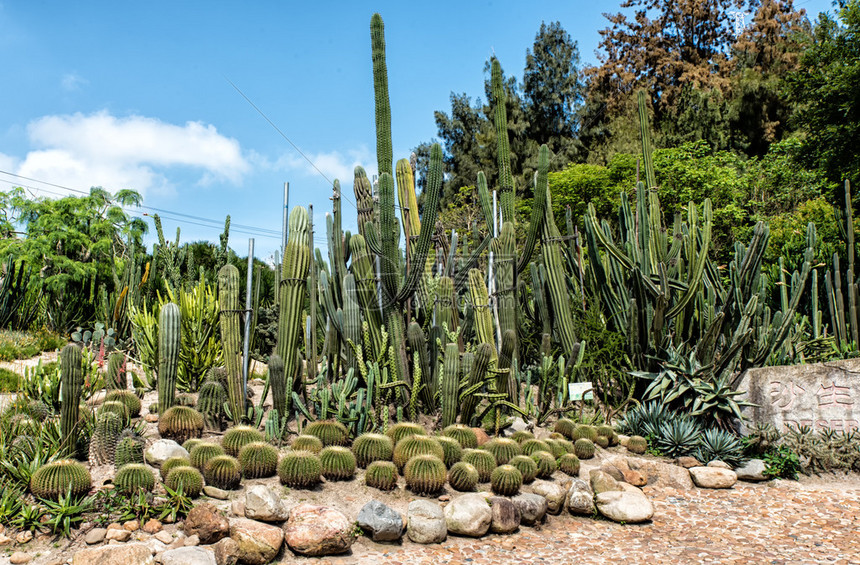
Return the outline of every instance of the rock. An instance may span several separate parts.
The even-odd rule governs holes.
[[[9,537],[4,534],[0,534],[0,546],[11,544],[13,542],[12,538]]]
[[[172,440],[163,439],[159,439],[152,444],[145,452],[146,462],[155,467],[160,467],[162,463],[171,457],[179,456],[184,457],[188,457],[188,451],[176,442]]]
[[[140,522],[137,520],[131,520],[123,524],[123,528],[130,532],[134,532],[140,529]]]
[[[492,497],[489,501],[491,505],[492,519],[490,527],[491,532],[499,534],[508,534],[512,533],[518,529],[521,521],[521,516],[517,508],[510,499],[502,497]]]
[[[647,483],[647,478],[640,471],[628,470],[622,470],[621,472],[623,476],[624,481],[629,484],[638,487],[645,486]]]
[[[528,493],[521,493],[511,499],[521,516],[521,524],[529,526],[532,526],[543,521],[547,512],[548,506],[547,500],[543,497],[539,495]]]
[[[638,523],[648,521],[653,517],[654,511],[652,503],[642,491],[632,488],[621,491],[607,491],[597,494],[594,499],[598,511],[604,516],[614,521],[622,523]]]
[[[631,470],[635,470],[641,473],[646,477],[648,486],[659,488],[672,488],[680,490],[692,489],[694,486],[687,468],[659,461],[651,460],[647,460],[642,458],[628,457],[627,461]]]
[[[696,458],[689,456],[681,456],[683,457],[678,457],[676,461],[678,465],[687,469],[694,467],[702,466],[701,462],[699,462]]]
[[[15,565],[19,565],[24,564],[29,562],[33,558],[28,554],[23,552],[17,551],[12,554],[9,559],[9,563]]]
[[[744,465],[735,469],[736,474],[738,479],[743,481],[754,482],[764,481],[770,478],[765,473],[767,467],[764,461],[760,459],[751,459]]]
[[[205,495],[215,499],[222,500],[227,500],[230,495],[229,491],[224,490],[208,485],[203,487],[203,492]]]
[[[184,531],[186,535],[199,537],[199,543],[207,544],[213,544],[230,535],[230,524],[226,517],[212,505],[208,504],[200,504],[190,510],[184,524]]]
[[[170,549],[167,545],[159,541],[153,537],[143,542],[150,550],[153,555],[158,555],[169,549]]]
[[[407,511],[407,536],[413,542],[422,544],[439,543],[443,542],[447,536],[447,528],[445,516],[442,508],[438,503],[428,500],[418,499],[409,503]]]
[[[505,437],[509,437],[515,433],[519,431],[528,431],[528,425],[521,417],[517,416],[513,420],[510,426],[505,428],[502,433]]]
[[[154,538],[162,543],[168,544],[172,543],[174,539],[172,534],[166,531],[162,531],[157,532],[154,536]]]
[[[287,520],[290,514],[289,510],[280,498],[277,493],[270,488],[264,485],[255,485],[248,488],[245,495],[244,510],[245,517],[268,522],[283,522]]]
[[[112,522],[114,523],[110,523],[107,527],[107,530],[119,529],[123,529],[122,525],[121,524],[117,522]]]
[[[618,442],[621,446],[626,448],[630,436],[629,436],[622,434],[618,434]]]
[[[131,537],[131,532],[127,530],[120,528],[119,529],[115,528],[116,529],[108,529],[105,536],[105,540],[110,541],[124,542],[128,541]]]
[[[737,475],[734,471],[718,467],[692,467],[689,471],[693,481],[700,488],[720,489],[731,488],[737,481]]]
[[[30,530],[26,530],[18,533],[15,538],[16,542],[20,544],[24,544],[27,543],[33,539],[33,534]]]
[[[85,537],[85,543],[89,545],[93,545],[98,544],[104,541],[107,530],[103,528],[94,528],[88,532]]]
[[[619,468],[611,464],[605,463],[598,469],[608,475],[616,481],[624,481],[623,473]]]
[[[162,530],[162,524],[157,519],[151,518],[143,525],[142,530],[149,534],[155,534]]]
[[[240,517],[244,517],[244,501],[238,498],[234,498],[231,502],[231,511],[234,516]]]
[[[476,437],[477,435],[478,446],[480,446],[487,442],[490,439],[487,433],[481,428],[477,427],[471,429],[476,433]]]
[[[213,545],[213,549],[215,560],[217,565],[237,565],[240,556],[238,544],[231,538],[225,538]]]
[[[72,558],[72,565],[150,565],[154,563],[154,559],[149,547],[141,543],[134,543],[121,545],[106,545],[96,548],[88,548],[77,551]]]
[[[194,547],[200,545],[201,541],[198,535],[194,534],[196,535],[191,535],[184,539],[183,544],[184,547]]]
[[[377,500],[371,500],[363,506],[358,515],[357,520],[358,525],[363,531],[371,536],[372,540],[376,542],[385,541],[396,541],[400,539],[402,535],[404,524],[400,514],[387,506],[383,503]]]
[[[302,555],[311,556],[319,556],[343,553],[349,550],[354,540],[353,533],[353,523],[341,512],[329,507],[312,505],[304,503],[294,507],[290,512],[289,518],[284,527],[284,538],[291,550]]]
[[[531,489],[533,493],[544,497],[547,502],[547,511],[551,514],[559,514],[564,506],[567,493],[567,489],[554,482],[542,480],[537,480],[532,483]]]
[[[618,481],[611,476],[606,472],[600,469],[592,469],[589,474],[590,482],[590,487],[594,494],[611,491],[621,491],[622,489]]]
[[[442,495],[438,497],[438,500],[441,502],[447,502],[451,500],[451,499],[450,495]]]
[[[733,469],[731,465],[720,460],[711,460],[707,465],[708,467],[717,468],[721,468],[731,470]]]
[[[273,560],[280,550],[284,540],[284,530],[278,527],[243,518],[230,519],[230,537],[236,542],[238,549],[239,561],[251,565],[265,565]]]
[[[447,529],[449,533],[472,537],[480,537],[486,534],[492,522],[492,511],[487,499],[478,494],[466,494],[454,498],[444,509]]]
[[[146,414],[144,417],[145,422],[154,423],[158,421],[158,415],[156,414]]]
[[[216,560],[213,552],[199,547],[184,547],[165,551],[161,556],[161,561],[162,565],[216,565]]]
[[[575,479],[572,484],[567,496],[566,506],[570,514],[590,516],[594,513],[595,508],[594,505],[593,494],[588,484],[584,481],[580,479]]]

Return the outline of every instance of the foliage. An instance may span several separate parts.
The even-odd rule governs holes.
[[[0,368],[0,393],[8,393],[17,391],[19,386],[20,376],[13,371],[4,368]]]
[[[32,332],[0,330],[0,361],[12,361],[20,359],[28,359],[38,355],[44,351],[53,351],[59,349],[68,342],[63,337],[46,329],[42,329]]]
[[[74,497],[70,488],[67,493],[60,496],[57,500],[43,499],[41,501],[45,508],[45,512],[48,518],[44,523],[50,532],[55,535],[59,535],[67,538],[71,537],[71,529],[84,521],[85,515],[93,508],[94,500],[90,497]]]
[[[801,469],[800,461],[798,455],[792,451],[785,445],[781,445],[765,453],[763,459],[766,466],[764,475],[769,478],[782,478],[796,480]]]

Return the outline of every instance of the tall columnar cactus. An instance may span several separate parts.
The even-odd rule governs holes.
[[[240,322],[243,312],[240,308],[239,299],[239,271],[233,264],[226,264],[219,270],[218,277],[219,288],[220,328],[223,345],[223,352],[227,376],[229,404],[234,423],[240,423],[245,415],[245,386],[242,365],[242,350],[243,346],[241,337]]]
[[[490,366],[495,350],[489,343],[481,343],[478,347],[475,353],[475,357],[471,372],[466,387],[466,391],[474,390],[480,387],[486,376]],[[461,414],[461,423],[469,425],[477,407],[480,399],[477,395],[472,394],[466,396],[462,403]]]
[[[307,209],[298,205],[291,212],[289,220],[289,237],[283,258],[282,268],[277,351],[284,363],[285,373],[289,381],[297,373],[298,348],[303,322],[302,310],[307,273],[311,262],[309,247],[308,222]],[[303,378],[295,378],[293,388],[303,390]]]
[[[444,366],[442,376],[443,397],[442,398],[442,426],[446,427],[455,423],[459,407],[459,349],[456,343],[448,343],[445,349]]]
[[[365,238],[365,227],[368,222],[373,222],[373,206],[372,189],[371,184],[363,167],[357,165],[354,170],[354,181],[353,185],[356,202],[359,234]]]
[[[175,404],[176,380],[178,369],[181,337],[180,322],[180,310],[178,305],[171,302],[162,306],[159,315],[158,353],[159,357],[158,384],[158,413],[163,414]]]
[[[478,342],[490,344],[492,348],[492,360],[497,361],[497,352],[494,344],[496,343],[494,326],[492,315],[490,308],[488,291],[483,279],[483,275],[481,271],[477,269],[472,269],[469,273],[469,288],[472,305],[475,311],[475,328]]]
[[[393,155],[391,133],[391,117],[388,88],[388,81],[385,51],[384,24],[380,15],[376,13],[372,16],[370,26],[371,32],[372,54],[375,100],[375,107],[377,138],[377,151],[378,171],[380,175],[384,173],[393,174],[392,167]]]
[[[646,96],[644,89],[638,90],[638,107],[640,131],[642,142],[643,157],[645,168],[647,188],[652,188],[657,186],[655,173],[653,164],[651,144],[647,113]]]
[[[514,339],[512,355],[509,360],[518,359],[516,339],[516,333],[518,329],[517,318],[517,309],[515,289],[516,243],[513,223],[507,221],[503,223],[499,237],[494,240],[491,246],[494,256],[494,269],[499,328],[502,335],[509,331],[513,332]]]
[[[269,358],[268,368],[269,374],[269,381],[272,393],[273,407],[277,412],[281,419],[286,415],[287,400],[287,396],[291,391],[287,390],[283,361],[277,353],[273,353]]]
[[[73,454],[76,448],[78,436],[79,406],[83,381],[83,364],[81,351],[75,344],[69,344],[63,348],[60,355],[61,375],[61,388],[60,392],[61,412],[61,430],[63,438],[64,453]]]
[[[126,374],[126,363],[125,356],[122,352],[116,351],[108,356],[107,371],[105,379],[105,385],[107,389],[127,389]]]
[[[506,106],[506,96],[502,79],[502,72],[499,60],[493,57],[491,65],[491,84],[494,107],[495,105],[494,122],[496,133],[498,166],[499,170],[499,183],[502,218],[504,222],[515,223],[514,208],[515,191],[510,159],[510,152],[507,127]]]

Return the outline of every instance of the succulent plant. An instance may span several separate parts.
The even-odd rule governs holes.
[[[523,483],[523,475],[517,468],[511,465],[504,464],[493,470],[490,481],[492,491],[501,496],[513,496],[518,494]]]
[[[239,487],[241,480],[241,469],[239,461],[234,457],[227,455],[219,455],[208,460],[205,464],[203,473],[207,484],[220,489],[229,490],[233,490]]]
[[[191,465],[201,471],[205,468],[206,463],[214,457],[225,455],[225,451],[220,445],[210,442],[202,442],[192,448],[189,454]]]
[[[239,453],[242,447],[252,442],[265,441],[265,436],[257,429],[253,427],[245,425],[241,425],[230,428],[226,431],[222,440],[222,446],[227,454],[236,457]]]
[[[410,422],[400,422],[393,425],[385,432],[387,436],[391,438],[395,446],[403,439],[412,435],[427,435],[426,430],[421,425]]]
[[[469,463],[475,467],[479,474],[479,482],[489,482],[492,472],[497,466],[495,458],[490,452],[478,449],[465,449],[460,460]]]
[[[530,439],[534,439],[534,435],[529,431],[521,430],[522,431],[517,431],[512,434],[510,438],[521,444],[525,441]]]
[[[463,449],[457,440],[448,436],[436,436],[434,439],[438,442],[443,449],[444,455],[443,460],[447,468],[449,468],[461,459]]]
[[[163,481],[166,479],[172,469],[183,466],[192,466],[191,462],[189,457],[181,456],[175,456],[169,458],[163,462],[160,468],[160,473]]]
[[[278,473],[281,483],[292,488],[307,488],[312,487],[320,482],[322,470],[321,462],[318,456],[308,451],[295,451],[293,450],[286,453],[278,465]]]
[[[603,436],[611,440],[611,438],[616,434],[614,429],[611,425],[603,424],[596,427],[596,431],[599,436]]]
[[[544,441],[549,445],[551,454],[557,459],[567,452],[564,446],[557,442],[563,441],[565,440],[549,439]]]
[[[544,451],[548,453],[552,452],[550,445],[544,441],[536,439],[529,439],[520,444],[522,454],[527,455],[531,455],[538,451]]]
[[[64,459],[48,463],[38,468],[30,478],[30,491],[38,498],[50,499],[55,500],[69,492],[74,497],[78,497],[87,493],[92,488],[92,480],[89,472],[84,465],[76,461],[68,459]]]
[[[397,485],[397,469],[393,462],[389,461],[373,461],[367,468],[365,475],[365,485],[385,491],[393,490]]]
[[[447,471],[441,458],[430,454],[422,454],[411,457],[404,468],[404,477],[407,487],[415,493],[421,495],[427,495],[435,493],[443,488],[447,479]]]
[[[196,408],[197,402],[193,395],[186,393],[182,393],[175,396],[175,405]]]
[[[198,412],[192,408],[183,406],[172,406],[164,411],[161,415],[158,422],[158,430],[160,435],[164,438],[173,440],[181,444],[191,438],[198,438],[202,436],[203,429],[204,425],[203,416]]]
[[[553,432],[549,434],[548,439],[552,440],[567,439],[563,434],[557,432]]]
[[[112,412],[106,412],[97,416],[96,420],[90,440],[88,457],[91,464],[95,465],[112,464],[114,461],[116,445],[123,428],[123,421],[121,417]]]
[[[659,429],[660,434],[657,439],[657,446],[662,453],[670,457],[676,457],[690,455],[694,453],[699,445],[700,437],[703,434],[701,428],[697,421],[690,417],[686,416],[678,416],[678,417],[662,423]]]
[[[318,455],[323,448],[323,444],[321,440],[315,436],[309,435],[298,435],[291,445],[291,448],[295,451],[308,451]]]
[[[534,481],[538,473],[538,467],[536,462],[528,455],[520,455],[511,459],[508,464],[517,468],[521,473],[523,477],[523,483],[528,484]]]
[[[141,400],[133,391],[125,389],[120,389],[116,390],[109,390],[105,396],[105,403],[110,402],[120,402],[127,408],[128,417],[133,418],[137,418],[140,414],[142,406]]]
[[[227,401],[227,393],[225,389],[219,382],[210,380],[204,382],[199,389],[198,395],[197,408],[204,417],[205,426],[209,429],[220,431],[224,422],[226,414],[225,415],[224,405]]]
[[[64,399],[60,406],[60,424],[63,441],[63,452],[71,454],[75,451],[78,443],[79,427],[80,400],[83,383],[83,363],[81,349],[73,344],[69,344],[64,347],[59,356],[61,372],[60,398]]]
[[[355,474],[356,466],[356,458],[350,449],[340,446],[328,446],[323,449],[319,456],[321,464],[322,474],[327,480],[335,481],[352,479]]]
[[[147,411],[151,414],[157,415],[158,413],[158,404],[156,403],[151,403]]]
[[[99,416],[105,413],[113,413],[120,417],[123,423],[127,422],[130,418],[129,410],[126,404],[120,401],[112,401],[106,400],[98,409],[96,413]]]
[[[561,418],[554,424],[554,432],[560,433],[570,440],[573,436],[574,431],[577,425],[574,421],[568,418]]]
[[[353,442],[352,449],[359,467],[365,468],[374,461],[391,461],[393,457],[393,453],[394,447],[391,438],[383,434],[370,433],[366,433],[357,437]]]
[[[610,442],[610,438],[603,436],[599,435],[595,438],[594,442],[596,445],[604,449],[609,447]]]
[[[580,468],[580,460],[574,453],[567,453],[558,458],[557,463],[559,470],[568,475],[574,477],[578,476]]]
[[[121,438],[117,444],[115,450],[114,464],[117,470],[126,465],[131,464],[144,464],[144,445],[142,439],[130,436]]]
[[[586,438],[579,438],[574,444],[574,454],[580,459],[591,459],[594,455],[596,450],[595,445],[592,441]]]
[[[454,424],[447,427],[442,430],[442,435],[456,439],[463,449],[472,449],[477,448],[478,444],[477,435],[470,427],[462,424]]]
[[[321,440],[324,446],[344,446],[348,444],[349,438],[349,431],[341,422],[334,420],[323,420],[310,423],[304,428],[303,433],[314,436]]]
[[[27,414],[37,421],[45,420],[50,414],[49,406],[40,400],[32,400],[27,403],[25,410]]]
[[[593,443],[596,439],[598,434],[596,429],[592,426],[582,424],[577,426],[574,430],[570,439],[574,441],[583,438],[589,439]]]
[[[190,453],[193,448],[205,442],[202,438],[192,438],[185,441],[182,445],[183,448]]]
[[[485,443],[481,448],[493,454],[498,465],[502,465],[507,464],[510,459],[523,453],[520,446],[514,439],[501,438],[494,438]]]
[[[726,431],[714,428],[707,430],[702,434],[699,447],[697,451],[697,459],[703,462],[709,462],[715,460],[719,460],[733,466],[737,466],[741,464],[744,458],[743,445],[737,437],[731,433]],[[856,453],[856,444],[853,449]]]
[[[448,482],[453,489],[462,492],[469,492],[474,491],[479,480],[479,474],[476,468],[472,464],[460,461],[452,465],[448,473]]]
[[[543,451],[537,451],[530,456],[537,465],[537,477],[543,479],[549,479],[557,469],[556,459],[550,453]]]
[[[151,492],[155,484],[155,476],[151,469],[145,465],[136,463],[129,463],[120,468],[117,472],[114,478],[114,484],[119,491],[125,494],[131,494],[137,491]]]
[[[437,457],[442,461],[444,458],[444,450],[437,440],[429,436],[421,435],[410,435],[401,440],[396,444],[393,455],[393,460],[398,469],[402,471],[409,459],[417,455],[429,454]]]
[[[646,439],[642,436],[634,435],[629,438],[626,446],[627,450],[633,453],[638,454],[644,454],[648,448],[648,444]]]
[[[238,460],[240,464],[242,475],[246,478],[264,478],[273,476],[277,473],[278,455],[278,450],[272,445],[265,442],[252,442],[242,447],[239,453]]]
[[[197,498],[202,490],[203,486],[203,476],[198,469],[188,466],[177,466],[170,470],[164,482],[165,486],[175,491],[181,487],[184,494],[190,498]]]

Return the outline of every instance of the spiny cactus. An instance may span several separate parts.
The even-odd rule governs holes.
[[[125,424],[130,420],[129,408],[123,402],[117,401],[105,401],[98,409],[96,413],[99,416],[106,413],[113,413],[120,417],[121,421]]]
[[[538,478],[546,479],[551,478],[552,474],[557,470],[557,466],[556,459],[551,455],[553,454],[543,451],[537,451],[531,455],[532,458],[537,465],[538,472],[537,475]]]
[[[105,380],[105,385],[108,390],[115,389],[123,390],[127,388],[126,371],[126,364],[125,355],[119,351],[115,351],[109,355],[107,365]]]
[[[201,438],[192,438],[185,441],[182,446],[186,451],[190,453],[195,447],[206,442]]]
[[[506,438],[494,438],[484,444],[481,448],[492,453],[496,460],[497,464],[502,465],[507,464],[512,457],[523,454],[520,445],[514,440]]]
[[[446,436],[436,436],[434,439],[438,442],[443,449],[444,455],[443,461],[444,461],[447,468],[449,468],[460,460],[462,456],[462,447],[456,439]]]
[[[561,418],[555,423],[554,427],[554,431],[559,433],[569,439],[573,438],[573,434],[575,429],[577,425],[574,421],[568,418]]]
[[[403,439],[396,444],[393,455],[393,460],[398,469],[402,471],[409,459],[417,455],[429,454],[437,457],[442,461],[444,458],[444,451],[441,445],[433,438],[428,436],[412,435]]]
[[[463,461],[459,461],[449,468],[448,481],[450,485],[454,490],[462,492],[469,492],[474,491],[479,480],[479,474],[476,468],[471,464]]]
[[[628,451],[638,454],[644,454],[648,447],[647,441],[643,436],[634,435],[629,438],[626,446]]]
[[[90,474],[84,465],[74,460],[64,459],[45,464],[34,472],[30,480],[30,491],[38,498],[50,499],[55,500],[69,492],[74,497],[78,497],[87,493],[92,488],[92,482]]]
[[[290,451],[284,455],[278,466],[278,473],[281,483],[292,488],[309,488],[318,484],[321,480],[322,467],[321,462],[318,456],[310,452],[304,451]]]
[[[241,480],[241,470],[239,461],[234,457],[227,455],[219,455],[210,459],[205,463],[203,473],[207,484],[220,489],[229,490],[233,490],[239,487]]]
[[[534,435],[530,432],[522,430],[524,431],[517,431],[512,434],[510,438],[521,444],[525,441],[530,439],[534,439]]]
[[[574,454],[580,459],[591,459],[595,453],[595,444],[590,440],[586,438],[579,438],[574,444]]]
[[[568,452],[564,445],[559,442],[566,440],[559,440],[551,439],[545,442],[549,445],[551,454],[557,459]]]
[[[227,374],[228,394],[230,410],[236,424],[240,422],[245,413],[245,386],[242,367],[242,343],[240,329],[240,322],[244,313],[240,311],[239,296],[239,271],[234,265],[228,263],[221,267],[218,273],[218,296],[220,312],[220,328],[225,366]]]
[[[523,477],[523,483],[527,484],[533,482],[538,473],[538,468],[537,464],[530,456],[524,455],[520,455],[511,459],[508,464],[517,468],[521,473]]]
[[[357,437],[354,441],[352,447],[358,466],[365,468],[374,461],[390,461],[393,457],[393,441],[387,436],[382,434],[370,433],[366,433]]]
[[[427,495],[435,493],[443,488],[447,479],[447,472],[443,461],[438,456],[427,454],[413,456],[407,463],[404,468],[404,477],[407,487],[415,493],[421,495]]]
[[[192,466],[190,458],[183,456],[175,456],[169,458],[163,462],[160,468],[161,479],[165,481],[171,470],[177,467],[188,466]]]
[[[182,406],[172,406],[162,413],[158,422],[158,430],[161,437],[173,440],[180,444],[191,438],[198,438],[202,436],[204,425],[204,420],[202,415],[193,408]]]
[[[125,389],[119,390],[112,390],[107,393],[105,397],[105,405],[108,402],[117,401],[123,404],[127,408],[128,417],[133,418],[139,417],[142,406],[141,401],[133,391]]]
[[[552,432],[548,437],[548,439],[555,440],[566,439],[566,438],[563,434],[556,432]]]
[[[304,324],[303,305],[307,289],[307,277],[311,259],[311,252],[309,242],[309,225],[307,208],[296,206],[291,212],[289,218],[289,236],[283,256],[278,296],[279,302],[279,315],[277,353],[283,361],[285,375],[294,375],[296,372],[299,348],[299,340]],[[303,385],[303,379],[296,379],[294,389],[301,392]]]
[[[223,386],[216,381],[205,381],[199,389],[197,405],[198,409],[204,417],[205,427],[210,430],[221,431],[225,417],[224,405],[227,401],[227,393]]]
[[[599,436],[603,436],[611,439],[615,433],[615,432],[612,426],[605,424],[596,427],[596,431]]]
[[[78,438],[79,404],[83,382],[83,374],[81,350],[75,344],[69,344],[62,349],[60,356],[61,380],[61,413],[60,424],[63,442],[63,453],[72,454],[76,449]]]
[[[397,473],[396,466],[391,461],[373,461],[367,468],[365,475],[365,485],[385,491],[393,490],[397,485]]]
[[[203,486],[203,476],[198,469],[188,466],[178,466],[171,469],[167,475],[167,477],[164,481],[165,486],[175,491],[181,487],[184,494],[190,498],[197,498],[202,490]]]
[[[557,463],[559,470],[568,475],[574,477],[578,476],[580,468],[580,460],[574,453],[568,453],[558,458]]]
[[[287,385],[286,376],[284,370],[284,363],[280,356],[276,353],[272,353],[269,358],[268,368],[269,376],[268,378],[272,392],[273,409],[277,410],[278,415],[283,415],[287,413],[287,395],[293,391],[287,391]]]
[[[134,463],[129,463],[120,468],[117,472],[114,479],[114,484],[119,491],[125,494],[132,494],[138,491],[151,492],[155,484],[155,478],[154,474],[150,468],[142,464]]]
[[[319,438],[322,442],[324,446],[344,446],[348,444],[349,436],[349,431],[341,422],[334,420],[323,420],[310,423],[304,430],[304,433]]]
[[[292,450],[297,451],[308,451],[318,455],[324,447],[322,442],[318,437],[311,435],[299,435],[293,441],[291,445]]]
[[[179,406],[183,406],[192,408],[196,408],[197,403],[195,397],[188,393],[181,393],[175,396],[174,405]]]
[[[459,392],[460,376],[459,361],[460,353],[457,343],[450,343],[446,345],[443,363],[442,382],[442,425],[446,427],[454,424],[460,407]]]
[[[535,439],[530,439],[523,442],[520,446],[523,454],[526,455],[531,455],[538,451],[544,451],[548,453],[552,453],[552,450],[548,443],[544,441]]]
[[[493,470],[490,481],[492,491],[501,496],[513,496],[518,494],[523,483],[523,474],[514,466],[505,464],[500,466]]]
[[[131,436],[120,439],[116,446],[115,451],[114,463],[117,470],[126,465],[131,464],[144,464],[144,446],[142,438],[130,437]]]
[[[226,454],[222,446],[211,442],[202,442],[190,449],[189,456],[191,465],[202,471],[208,461],[216,457],[221,456]]]
[[[222,446],[227,454],[236,457],[239,453],[242,447],[253,442],[265,441],[265,436],[257,429],[250,426],[241,425],[228,429],[225,433],[222,440]]]
[[[181,336],[180,311],[179,306],[171,302],[162,306],[159,315],[158,348],[159,361],[158,376],[158,413],[163,414],[174,405],[176,390],[176,379],[178,368]]]
[[[467,449],[473,449],[478,447],[478,441],[475,432],[468,426],[461,424],[456,424],[446,427],[442,431],[442,435],[453,438],[458,441],[462,448]]]
[[[597,439],[597,430],[593,426],[585,425],[577,425],[570,439],[574,441],[579,440],[577,439],[585,438],[593,442]]]
[[[403,439],[412,435],[427,435],[426,430],[418,424],[409,422],[400,422],[389,427],[386,432],[386,435],[391,438],[395,446]]]
[[[599,435],[595,438],[594,443],[604,449],[608,447],[609,447],[610,442],[610,438],[603,436]]]
[[[89,459],[92,465],[97,465],[112,464],[114,461],[116,446],[121,432],[123,428],[123,422],[119,416],[112,412],[106,412],[97,416],[95,424],[89,445]]]
[[[242,475],[246,478],[267,478],[275,475],[277,471],[278,457],[278,450],[270,444],[263,442],[253,442],[246,445],[240,450],[238,458],[240,464]]]
[[[494,456],[490,452],[478,449],[465,449],[460,460],[469,463],[475,467],[479,474],[479,482],[489,482],[492,471],[498,466]]]
[[[336,481],[341,480],[350,480],[354,476],[356,468],[356,459],[352,452],[347,448],[340,446],[328,446],[323,449],[319,456],[322,468],[322,475],[328,480]]]

